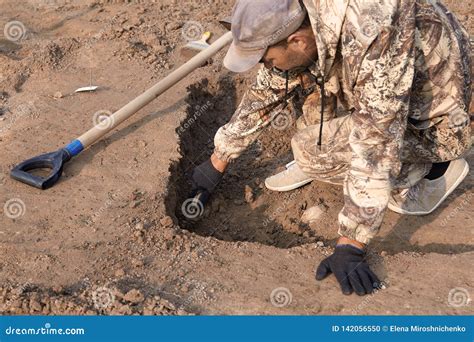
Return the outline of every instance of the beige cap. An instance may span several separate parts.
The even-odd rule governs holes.
[[[306,16],[306,10],[303,4],[298,0],[237,0],[232,13],[231,29],[233,36],[233,41],[224,59],[224,66],[228,69],[235,72],[243,72],[247,71],[257,64],[265,54],[267,48],[281,41],[289,36],[297,30],[303,22]]]

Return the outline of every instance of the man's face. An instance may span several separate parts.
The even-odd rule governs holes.
[[[286,40],[276,44],[268,48],[261,62],[264,63],[265,67],[268,69],[275,67],[281,70],[285,71],[300,67],[307,67],[314,63],[317,57],[317,51],[314,36],[310,35],[293,34]]]

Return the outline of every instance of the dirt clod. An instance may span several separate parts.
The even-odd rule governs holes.
[[[140,303],[144,301],[144,297],[140,290],[136,289],[132,289],[124,295],[123,299],[134,304],[136,304]]]
[[[160,223],[162,227],[169,227],[173,225],[173,220],[170,216],[166,216],[161,219],[160,218]]]

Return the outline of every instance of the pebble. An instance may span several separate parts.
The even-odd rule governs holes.
[[[144,200],[135,200],[130,202],[130,206],[131,208],[135,208],[139,206],[143,201]]]
[[[389,254],[385,251],[381,251],[380,255],[383,257],[387,256]]]
[[[42,310],[42,306],[40,302],[38,300],[34,299],[30,299],[30,309],[33,311],[40,311]]]
[[[144,301],[144,297],[142,293],[137,289],[133,289],[131,290],[125,294],[123,298],[124,300],[135,304],[140,303]]]
[[[115,271],[115,276],[118,277],[123,277],[125,275],[125,271],[123,269],[119,269]]]
[[[136,267],[140,267],[144,266],[144,264],[143,260],[137,259],[133,259],[132,262],[132,266]]]
[[[301,204],[300,207],[301,210],[306,210],[307,206],[307,201],[303,201],[305,202]]]
[[[174,239],[175,233],[174,229],[170,228],[165,228],[163,231],[163,238],[167,241]]]
[[[317,247],[324,247],[324,242],[322,241],[317,241],[316,244]]]
[[[57,99],[62,98],[65,96],[61,93],[63,92],[58,92],[60,91],[56,92],[55,92],[53,96],[53,97]]]
[[[239,206],[244,204],[246,202],[244,201],[239,199],[235,199],[233,202],[234,204]]]
[[[301,221],[304,223],[310,223],[318,220],[324,212],[324,210],[319,206],[314,206],[309,208],[304,211],[301,217]]]
[[[173,224],[173,219],[169,216],[164,216],[160,221],[161,226],[166,227],[172,226]]]
[[[247,203],[251,203],[254,202],[254,196],[252,188],[248,185],[245,185],[245,200]]]

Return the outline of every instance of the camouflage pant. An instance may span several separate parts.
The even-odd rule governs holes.
[[[322,135],[322,147],[317,146],[320,128],[319,124],[309,126],[299,125],[300,130],[293,137],[291,143],[295,161],[306,174],[319,181],[342,185],[350,164],[352,153],[349,140],[353,125],[351,115],[343,116],[324,121]],[[470,129],[469,125],[460,130],[453,130],[442,122],[425,130],[407,129],[400,157],[402,162],[402,168],[398,178],[392,180],[392,188],[406,188],[415,184],[425,176],[429,171],[433,162],[439,162],[457,159],[469,150],[470,144]]]

